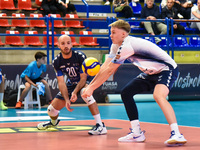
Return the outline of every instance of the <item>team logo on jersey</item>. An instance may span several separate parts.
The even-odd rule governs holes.
[[[115,59],[118,59],[122,56],[118,54],[117,54],[115,57]]]

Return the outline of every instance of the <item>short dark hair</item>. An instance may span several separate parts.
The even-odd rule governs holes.
[[[41,59],[42,57],[46,57],[47,55],[45,53],[41,52],[36,52],[35,57],[36,61],[38,60],[36,59]]]

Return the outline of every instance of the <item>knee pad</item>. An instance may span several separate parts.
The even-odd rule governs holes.
[[[84,98],[82,97],[82,99],[86,102],[88,106],[96,102],[93,96],[91,95],[90,97]],[[80,92],[82,96],[83,91],[85,88],[82,88]]]
[[[54,117],[58,115],[59,114],[59,110],[57,110],[50,104],[47,109],[47,111],[48,115]]]

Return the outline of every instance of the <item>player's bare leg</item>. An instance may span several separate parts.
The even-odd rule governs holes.
[[[103,122],[102,122],[98,107],[98,106],[93,96],[89,96],[91,97],[84,98],[82,97],[85,102],[87,103],[88,107],[96,122],[96,125],[92,128],[93,129],[89,131],[88,134],[93,135],[98,135],[107,134],[107,130]],[[84,88],[81,90],[81,94],[83,92]]]
[[[18,109],[20,109],[22,105],[22,102],[27,95],[31,87],[31,84],[27,82],[25,84],[25,88],[22,92],[20,98],[16,104],[15,108]]]
[[[51,120],[47,122],[43,122],[38,124],[37,127],[40,130],[44,130],[50,128],[55,127],[59,124],[60,120],[58,120],[59,113],[59,109],[60,111],[64,106],[65,108],[65,101],[63,100],[57,99],[59,98],[54,98],[54,99],[50,105],[48,107],[47,112],[51,119]]]
[[[185,144],[187,141],[182,134],[180,134],[178,127],[176,118],[175,113],[171,105],[166,99],[167,95],[168,97],[169,89],[163,84],[157,84],[154,90],[153,96],[154,94],[154,98],[162,110],[170,126],[171,130],[171,134],[170,138],[164,143],[168,146],[179,146]]]

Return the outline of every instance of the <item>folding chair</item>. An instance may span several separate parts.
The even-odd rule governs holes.
[[[24,45],[39,46],[41,46],[45,44],[41,43],[38,36],[25,36],[24,39]],[[24,34],[26,34],[33,35],[33,34],[37,35],[39,33],[36,31],[25,31]]]
[[[198,36],[194,36],[196,37],[190,37],[189,40],[189,46],[194,47],[200,47],[200,37]]]
[[[91,46],[95,46],[99,45],[97,42],[97,38],[91,37],[79,37],[79,44],[82,45]],[[90,31],[80,31],[79,34],[82,35],[92,35],[92,32]]]
[[[0,26],[3,27],[9,27],[12,26],[8,23],[8,19],[0,19]],[[7,17],[7,14],[5,13],[0,13],[0,18],[3,17]]]
[[[30,20],[30,27],[38,27],[42,28],[46,27],[45,22],[44,20],[38,20],[40,19],[36,20]],[[36,14],[32,13],[31,12],[30,17],[35,18],[40,18],[44,16],[41,14]]]
[[[155,38],[154,37],[150,37],[146,36],[142,38],[145,39],[155,44],[156,42],[155,43]]]
[[[168,46],[167,43],[167,39],[168,41],[167,37],[162,37],[160,38],[161,40],[158,44],[159,47],[167,47]],[[171,48],[171,40],[169,38],[169,45]]]
[[[186,37],[182,36],[181,37],[177,36],[178,37],[174,37],[174,46],[177,47],[189,47],[189,45],[187,41]]]
[[[36,8],[32,8],[31,4],[32,6],[31,1],[32,0],[18,0],[18,9],[23,10],[38,10]]]
[[[2,9],[12,10],[16,10],[19,8],[15,8],[13,0],[1,0],[1,1],[0,9],[4,10]]]
[[[138,3],[132,2],[130,2],[129,5],[132,9],[133,10],[133,14],[141,14],[142,7],[140,3],[136,2]]]
[[[8,45],[23,46],[24,45],[21,40],[20,36],[6,36],[5,39],[5,44]],[[14,31],[6,30],[6,34],[19,34],[19,31]]]
[[[15,18],[20,18],[18,19],[12,19],[11,24],[12,27],[29,27],[29,25],[28,25],[26,20],[25,19],[21,19],[25,17],[25,14],[23,13],[12,13],[12,17]]]
[[[77,20],[66,20],[65,23],[66,27],[80,28],[83,28],[86,27],[81,25],[81,21]],[[66,16],[64,17],[69,18],[79,18],[77,14],[66,14]]]
[[[54,27],[59,28],[63,28],[67,26],[64,26],[62,20],[55,20],[54,23]],[[61,15],[59,14],[50,14],[47,16],[51,17],[56,18],[61,18]],[[49,27],[52,27],[52,24],[49,20]]]
[[[35,0],[35,3],[39,6],[41,6],[42,2],[42,0]]]

